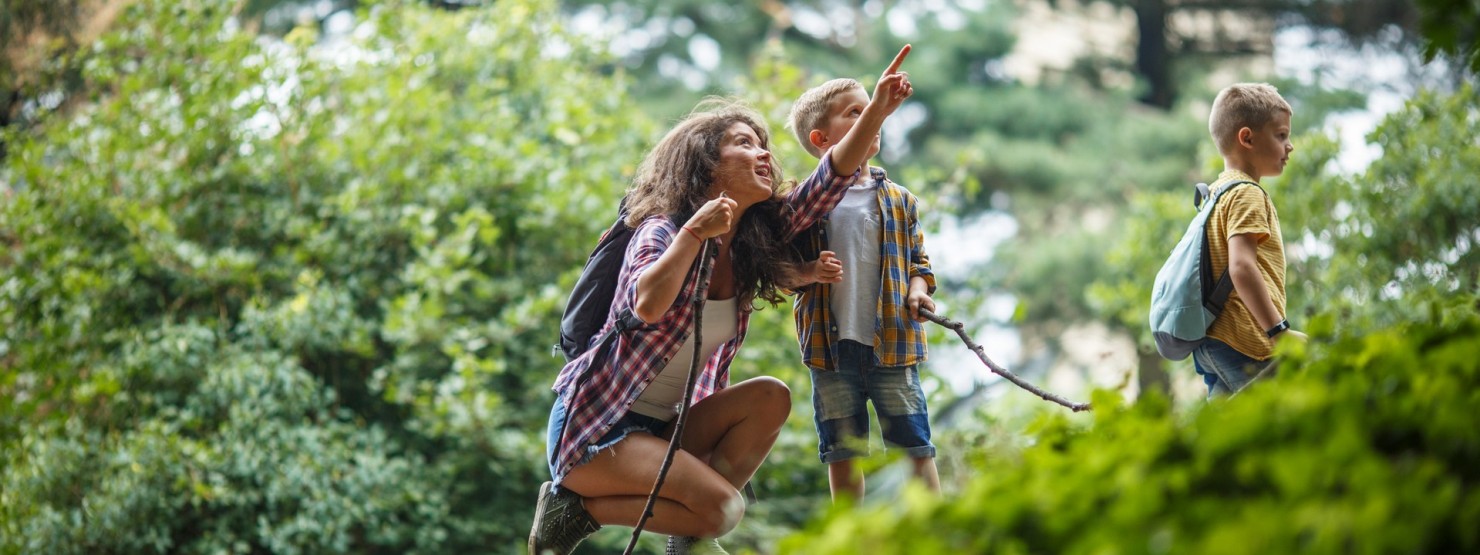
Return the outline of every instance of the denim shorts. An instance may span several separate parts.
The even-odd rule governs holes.
[[[832,463],[865,456],[869,453],[868,443],[870,420],[867,402],[871,401],[879,418],[882,438],[887,445],[903,448],[906,455],[912,458],[933,458],[937,452],[930,440],[931,435],[925,399],[916,366],[894,367],[876,367],[873,348],[851,340],[843,340],[837,344],[837,371],[812,371],[814,420],[819,436],[819,457],[823,463]]]
[[[1263,361],[1256,360],[1238,351],[1225,343],[1212,338],[1208,338],[1192,352],[1196,370],[1203,378],[1209,389],[1208,398],[1231,395],[1243,389],[1256,377],[1275,363],[1273,358]]]
[[[667,421],[633,412],[629,412],[624,415],[602,436],[595,442],[587,446],[576,466],[586,463],[602,450],[613,446],[634,432],[646,432],[661,438],[669,425]],[[550,466],[552,477],[556,474],[553,462],[560,435],[567,419],[565,400],[557,398],[552,408],[547,427],[546,459]]]

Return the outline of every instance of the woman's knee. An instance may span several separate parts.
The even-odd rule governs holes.
[[[726,487],[707,495],[702,495],[690,509],[698,516],[695,535],[699,537],[719,537],[733,529],[743,517],[745,512],[745,503],[743,497],[732,487]]]
[[[780,414],[783,420],[789,413],[792,406],[791,393],[789,387],[779,379],[767,376],[755,378],[746,382],[753,390],[748,404],[760,410],[775,414]]]

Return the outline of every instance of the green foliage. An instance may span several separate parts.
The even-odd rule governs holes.
[[[1459,66],[1474,74],[1480,74],[1480,5],[1468,0],[1416,0],[1419,33],[1423,36],[1424,57],[1431,61],[1443,55],[1454,59]]]
[[[904,506],[868,507],[858,514],[833,514],[782,543],[782,551],[802,553],[1111,552],[1450,552],[1476,550],[1480,538],[1468,524],[1480,516],[1473,461],[1480,452],[1480,438],[1471,427],[1480,327],[1475,294],[1476,202],[1469,187],[1453,176],[1476,173],[1476,92],[1467,88],[1450,95],[1423,93],[1371,135],[1385,153],[1363,176],[1326,175],[1338,144],[1314,132],[1302,137],[1286,175],[1267,184],[1279,203],[1290,257],[1291,310],[1315,338],[1311,348],[1286,352],[1281,375],[1226,403],[1211,404],[1188,416],[1174,411],[1163,397],[1149,394],[1130,407],[1119,407],[1118,394],[1097,394],[1094,425],[1084,429],[1053,413],[1027,432],[1036,443],[1024,452],[985,450],[972,461],[977,477],[958,497],[907,497]],[[1172,243],[1192,213],[1185,193],[1137,192],[1104,258],[1103,273],[1088,295],[1096,311],[1130,329],[1144,330],[1148,281],[1166,253],[1147,244]],[[1053,249],[1024,261],[1052,266]],[[1043,272],[1051,288],[1074,290]]]
[[[1480,154],[1473,146],[1480,143],[1480,91],[1468,86],[1449,94],[1421,92],[1401,110],[1389,115],[1367,139],[1384,153],[1360,176],[1324,176],[1306,164],[1289,179],[1290,217],[1296,230],[1286,239],[1314,238],[1316,244],[1329,243],[1329,249],[1302,249],[1300,264],[1291,268],[1304,278],[1297,283],[1309,306],[1341,308],[1344,318],[1374,317],[1381,323],[1421,316],[1407,299],[1428,292],[1443,296],[1473,292],[1480,272],[1480,193],[1457,177],[1480,172]]]
[[[692,107],[693,92],[659,70],[664,55],[692,63],[689,34],[658,32],[634,60],[615,60],[569,29],[550,1],[510,0],[448,13],[398,1],[365,3],[347,40],[324,45],[311,25],[277,39],[250,31],[273,2],[139,0],[96,42],[51,58],[27,82],[27,100],[58,90],[67,98],[0,132],[0,457],[0,553],[516,552],[527,529],[556,360],[547,355],[563,297],[640,156],[660,131],[636,105],[670,119]],[[1185,420],[1154,397],[1124,409],[1103,395],[1093,429],[1050,417],[1021,434],[1018,418],[938,431],[947,484],[979,474],[957,510],[912,492],[893,510],[836,511],[808,532],[830,546],[928,552],[930,540],[972,553],[979,536],[996,550],[1216,551],[1231,536],[1283,552],[1294,536],[1320,552],[1379,521],[1392,538],[1419,538],[1416,550],[1474,547],[1474,537],[1448,532],[1478,519],[1469,470],[1455,487],[1455,461],[1474,461],[1474,437],[1461,418],[1475,379],[1448,361],[1473,359],[1473,305],[1452,302],[1476,284],[1474,192],[1459,178],[1477,173],[1474,91],[1423,96],[1372,136],[1385,155],[1365,176],[1326,176],[1337,144],[1307,133],[1286,178],[1275,182],[1290,241],[1316,245],[1291,256],[1291,306],[1317,338],[1342,333],[1335,348],[1317,348],[1273,385]],[[924,115],[901,158],[881,160],[940,217],[956,206],[966,215],[1004,200],[1024,230],[987,275],[954,277],[945,297],[1004,286],[1024,300],[1019,315],[1035,325],[1105,315],[1127,330],[1144,328],[1144,287],[1165,249],[1146,248],[1185,226],[1186,183],[1211,167],[1201,114],[1142,111],[1127,93],[1073,75],[1027,88],[992,69],[1012,45],[1010,6],[963,11],[957,28],[934,16],[916,17],[923,43],[907,62]],[[869,82],[902,41],[876,16],[816,37],[762,7],[632,1],[616,11],[661,31],[689,24],[719,42],[723,58],[702,92],[732,92],[754,103],[770,120],[776,155],[794,179],[815,165],[781,126],[791,102],[806,86],[840,75]],[[795,410],[755,483],[762,499],[726,544],[764,551],[827,504],[825,471],[816,459],[806,371],[796,360],[789,306],[758,312],[733,379],[772,374],[791,384]],[[1325,110],[1352,106],[1359,97],[1282,85],[1313,130]],[[594,553],[620,550],[628,531],[613,526],[584,547]],[[78,3],[32,3],[62,24]],[[836,2],[788,2],[786,8],[830,14]],[[894,521],[908,515],[906,529],[862,547]]]
[[[1146,396],[1132,406],[1120,406],[1116,393],[1097,394],[1094,424],[1084,429],[1060,416],[1046,416],[1036,427],[1037,444],[1018,455],[987,460],[978,466],[978,476],[960,495],[942,498],[907,496],[901,505],[870,507],[853,514],[834,514],[783,542],[781,551],[793,553],[1248,553],[1308,553],[1467,552],[1480,548],[1480,534],[1472,527],[1480,513],[1474,461],[1480,456],[1480,433],[1473,425],[1473,404],[1480,400],[1480,370],[1472,363],[1480,353],[1480,319],[1472,296],[1427,306],[1437,317],[1424,324],[1404,324],[1366,333],[1317,338],[1326,343],[1305,352],[1287,352],[1280,374],[1225,402],[1213,403],[1184,418],[1161,395]]]
[[[332,48],[312,49],[314,30],[298,29],[283,43],[235,28],[227,1],[132,2],[109,33],[57,69],[84,75],[85,102],[4,137],[11,149],[0,177],[9,187],[0,210],[4,276],[0,283],[0,488],[0,552],[115,553],[164,552],[458,552],[517,544],[526,532],[531,485],[541,478],[539,434],[557,361],[548,355],[565,291],[655,129],[625,98],[623,78],[593,71],[610,61],[569,31],[549,3],[530,0],[450,13],[397,2],[362,10],[354,37]]]
[[[75,47],[73,34],[80,25],[81,3],[77,0],[8,0],[0,8],[0,46],[4,47],[0,54],[0,89],[9,92],[17,89],[31,72],[25,66],[54,52],[59,53]],[[13,114],[0,112],[0,122],[8,123]],[[6,112],[10,112],[12,99],[7,98],[2,106]]]
[[[1473,147],[1480,139],[1480,94],[1468,86],[1450,95],[1422,92],[1403,109],[1392,114],[1368,138],[1384,152],[1362,175],[1344,176],[1327,172],[1340,147],[1334,140],[1314,131],[1300,137],[1284,176],[1264,181],[1279,210],[1287,254],[1288,313],[1299,328],[1315,314],[1332,313],[1345,325],[1376,326],[1421,318],[1424,314],[1412,300],[1472,293],[1480,275],[1480,225],[1480,197],[1460,176],[1480,172],[1480,161]],[[1121,237],[1106,251],[1104,272],[1087,293],[1097,313],[1137,332],[1143,345],[1150,345],[1146,316],[1149,305],[1149,282],[1192,216],[1189,196],[1184,193],[1142,193],[1131,201]]]

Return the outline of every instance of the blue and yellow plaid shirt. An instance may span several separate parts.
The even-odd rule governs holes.
[[[882,270],[881,289],[877,307],[876,328],[873,347],[878,367],[898,367],[919,364],[926,360],[926,335],[923,325],[909,317],[906,301],[911,278],[919,275],[927,281],[931,295],[935,292],[936,282],[923,246],[923,236],[918,223],[916,198],[905,188],[888,180],[883,169],[870,166],[870,178],[878,182],[878,204],[883,224],[879,240]],[[836,351],[838,328],[831,308],[832,284],[816,283],[798,289],[794,307],[794,316],[803,362],[812,369],[831,371],[836,369]],[[805,260],[815,260],[828,246],[826,231],[829,214],[797,239]]]

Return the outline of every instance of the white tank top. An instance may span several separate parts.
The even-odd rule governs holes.
[[[666,421],[674,418],[682,401],[694,350],[694,338],[692,333],[669,362],[641,393],[630,409],[633,412]],[[735,337],[738,331],[737,299],[733,297],[728,299],[707,299],[703,308],[703,342],[698,371],[702,372],[706,363],[722,345]]]

